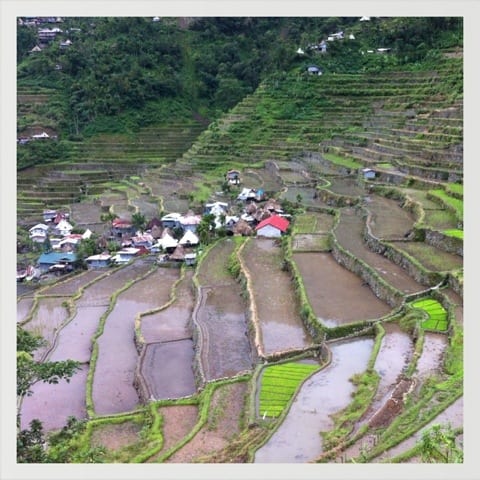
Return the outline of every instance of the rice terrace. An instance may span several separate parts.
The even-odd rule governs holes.
[[[463,25],[461,17],[410,18],[364,17],[266,19],[244,18],[20,18],[20,45],[31,46],[18,59],[17,122],[17,362],[18,396],[17,462],[23,463],[463,463]],[[260,69],[259,45],[278,41],[278,51],[263,52],[267,72]],[[210,50],[219,46],[218,65]],[[121,58],[136,58],[131,68]]]

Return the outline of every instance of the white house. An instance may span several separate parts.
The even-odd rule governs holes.
[[[29,235],[31,240],[35,242],[42,243],[45,241],[49,228],[47,225],[43,224],[37,224],[29,229]]]
[[[73,228],[73,227],[67,220],[63,219],[56,225],[56,226],[54,230],[56,235],[66,236],[70,234]]]
[[[364,168],[363,170],[362,168],[362,172],[364,179],[374,179],[376,175],[375,171],[372,169],[368,168]]]
[[[181,245],[186,246],[191,246],[198,245],[199,241],[199,239],[197,235],[191,231],[187,230],[183,236],[179,241],[178,243]]]
[[[100,253],[102,254],[93,255],[86,258],[85,260],[89,268],[103,268],[107,267],[111,264],[113,256],[108,253]]]
[[[309,65],[307,68],[307,70],[309,74],[322,75],[322,71],[319,66],[313,65]]]
[[[140,250],[139,248],[129,247],[128,248],[124,248],[116,253],[116,255],[111,259],[116,263],[121,263],[121,264],[130,262],[138,253]]]
[[[161,219],[162,226],[165,228],[174,228],[180,225],[180,220],[183,216],[179,213],[170,213],[168,214],[163,216]]]
[[[178,240],[174,239],[170,234],[167,233],[166,232],[158,242],[164,250],[171,250],[175,249],[178,244]]]
[[[33,135],[32,136],[31,138],[36,139],[46,139],[51,137],[44,131],[42,133]]]
[[[182,228],[186,231],[190,231],[195,232],[198,225],[201,221],[201,216],[199,215],[189,215],[185,216],[180,217],[180,224]]]

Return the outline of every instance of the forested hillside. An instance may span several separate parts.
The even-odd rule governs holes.
[[[462,18],[373,18],[361,23],[357,17],[313,17],[171,18],[69,18],[51,19],[20,19],[17,32],[18,88],[25,101],[19,99],[18,136],[23,137],[30,127],[51,128],[59,142],[39,145],[31,143],[18,150],[18,169],[44,161],[67,159],[72,154],[70,142],[99,133],[127,133],[160,121],[194,118],[208,124],[256,89],[260,82],[273,73],[303,68],[312,63],[319,64],[325,72],[336,73],[375,72],[421,62],[435,62],[441,50],[462,45]],[[344,41],[328,43],[328,51],[319,54],[318,45],[335,32],[344,32]],[[381,48],[389,49],[387,55],[374,54]]]

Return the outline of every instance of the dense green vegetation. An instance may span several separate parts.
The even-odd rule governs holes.
[[[151,18],[133,17],[116,18],[66,17],[60,25],[62,32],[42,52],[29,53],[38,42],[35,27],[19,25],[17,31],[18,93],[30,94],[48,89],[49,94],[29,110],[19,112],[19,129],[39,120],[44,127],[47,121],[59,134],[59,140],[75,139],[101,132],[130,132],[167,118],[203,118],[210,122],[254,91],[262,81],[273,73],[305,68],[309,63],[319,62],[326,72],[345,73],[372,72],[423,61],[435,63],[438,58],[438,50],[462,44],[462,18],[372,18],[371,22],[359,23],[357,17],[293,17],[195,18],[188,22],[166,17],[155,23]],[[69,152],[64,143],[44,152],[36,152],[37,146],[27,145],[19,150],[19,167],[49,160],[65,159]],[[321,57],[307,46],[318,43],[331,33],[348,29],[356,40],[329,43],[328,53]],[[366,50],[387,45],[392,49],[390,55],[364,55]],[[60,41],[72,41],[69,47],[60,47]],[[300,46],[305,55],[295,53]]]

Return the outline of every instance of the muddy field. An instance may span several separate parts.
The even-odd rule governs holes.
[[[341,213],[340,220],[335,229],[335,234],[341,246],[366,263],[375,269],[379,275],[385,279],[390,284],[405,294],[408,294],[422,291],[426,288],[420,284],[408,275],[406,271],[385,257],[370,250],[363,242],[363,235],[364,221],[360,216],[356,215],[353,209],[343,209]],[[392,222],[396,221],[392,218]]]
[[[248,326],[246,312],[248,307],[241,294],[240,284],[236,282],[226,269],[227,261],[235,246],[234,242],[228,239],[224,239],[211,250],[203,261],[197,274],[200,286],[197,292],[197,305],[194,314],[194,322],[198,325],[200,333],[202,366],[205,378],[209,380],[231,376],[244,371],[252,369],[254,356],[248,334]]]
[[[139,403],[138,395],[134,387],[134,374],[138,360],[138,354],[133,339],[136,314],[162,306],[169,300],[171,289],[178,276],[178,270],[160,268],[144,278],[135,282],[131,287],[119,294],[114,307],[106,319],[102,335],[97,339],[98,349],[98,356],[96,365],[92,392],[95,410],[99,414],[106,414],[127,412],[135,408]]]
[[[338,264],[330,253],[308,253],[293,253],[293,259],[297,265],[302,277],[310,303],[320,322],[328,327],[333,327],[358,321],[381,318],[390,312],[390,307],[375,296],[367,285],[365,285],[359,277]]]
[[[240,430],[240,424],[244,407],[245,409],[244,401],[247,385],[245,382],[239,382],[221,387],[216,390],[213,396],[212,403],[209,416],[206,423],[188,444],[168,458],[166,463],[191,463],[201,457],[218,451],[228,446],[229,442]],[[165,416],[166,421],[169,416]],[[172,419],[168,419],[169,424]]]
[[[257,238],[247,243],[241,254],[251,280],[258,319],[261,331],[261,336],[264,350],[268,354],[280,351],[304,347],[312,343],[312,339],[306,331],[300,317],[291,279],[288,273],[282,269],[282,257],[280,247],[276,245],[274,240]]]
[[[416,220],[413,215],[401,207],[397,201],[376,195],[372,195],[366,199],[366,208],[371,212],[370,226],[374,235],[378,238],[386,240],[399,239],[403,239],[412,229]]]

